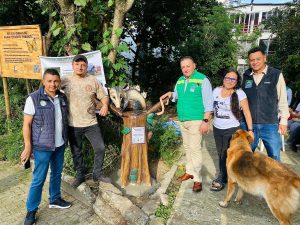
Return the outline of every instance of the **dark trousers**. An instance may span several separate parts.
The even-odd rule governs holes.
[[[300,126],[298,127],[296,127],[293,132],[290,136],[290,141],[292,146],[296,147],[297,144],[300,144]]]
[[[216,181],[223,184],[227,183],[227,173],[226,164],[227,154],[227,150],[229,146],[230,139],[233,133],[241,127],[237,127],[226,129],[219,129],[215,127],[213,127],[213,130],[216,147],[218,153],[219,159],[219,174],[216,179]]]
[[[77,173],[77,177],[84,177],[85,168],[82,151],[82,143],[84,135],[88,139],[92,146],[94,151],[94,158],[93,177],[96,178],[103,174],[102,168],[104,159],[105,151],[105,147],[100,128],[97,124],[87,127],[69,127],[69,139],[73,160],[74,166]]]

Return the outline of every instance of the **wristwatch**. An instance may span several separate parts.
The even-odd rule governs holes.
[[[248,129],[248,131],[252,131],[253,133],[253,129]]]
[[[203,122],[208,123],[210,121],[207,119],[203,119]]]

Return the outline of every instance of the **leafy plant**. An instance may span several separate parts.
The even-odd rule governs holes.
[[[0,149],[0,160],[8,160],[16,163],[20,161],[20,155],[23,149],[23,138],[21,130],[17,131],[19,132],[13,132],[15,133],[10,132],[4,135],[0,135],[0,144],[1,142]]]
[[[176,133],[176,128],[172,126],[167,124],[167,120],[163,118],[156,123],[152,130],[153,134],[152,138],[150,139],[149,146],[150,157],[155,158],[160,158],[165,161],[167,165],[171,165],[178,159],[180,151],[178,149],[181,143],[181,139]]]
[[[179,167],[178,167],[176,171],[175,175],[173,178],[166,191],[166,193],[168,196],[168,205],[166,206],[161,203],[160,203],[159,207],[155,210],[155,213],[154,213],[156,217],[160,217],[162,218],[166,221],[168,220],[171,214],[174,203],[175,202],[176,196],[180,187],[181,182],[176,180],[176,177],[184,172],[183,168]]]
[[[269,51],[269,52],[273,53],[268,56],[268,62],[269,64],[282,70],[285,77],[286,77],[291,81],[291,85],[294,90],[300,89],[300,31],[299,27],[300,19],[300,4],[295,4],[293,5],[288,5],[285,9],[276,11],[277,16],[273,16],[264,22],[267,29],[270,29],[273,36]]]

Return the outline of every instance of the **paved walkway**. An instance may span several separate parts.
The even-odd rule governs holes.
[[[182,182],[180,189],[174,204],[172,216],[168,221],[168,225],[232,225],[275,225],[279,223],[277,221],[273,216],[264,200],[247,194],[244,196],[242,205],[238,205],[233,202],[231,202],[228,208],[222,208],[218,206],[218,202],[223,200],[227,189],[226,188],[219,192],[213,192],[209,190],[212,179],[215,177],[217,165],[216,166],[217,156],[214,141],[211,133],[204,138],[203,159],[203,191],[199,193],[192,193],[193,180]],[[287,149],[286,152],[281,152],[281,158],[282,162],[287,163],[300,174],[300,152],[295,153]],[[293,221],[293,225],[300,224],[300,208],[295,215]]]
[[[26,211],[26,202],[27,194],[31,179],[31,169],[25,171],[20,165],[16,165],[12,166],[9,162],[0,161],[0,225],[15,225],[23,224]],[[97,225],[101,223],[94,213],[93,209],[77,200],[73,197],[64,192],[62,194],[64,198],[72,203],[72,207],[68,209],[48,209],[48,182],[46,182],[44,188],[43,196],[41,205],[37,214],[38,218],[37,225],[41,224],[42,225],[73,225],[80,224],[84,225],[91,224]]]
[[[220,192],[213,192],[209,191],[211,180],[215,177],[217,157],[214,142],[211,133],[204,138],[203,159],[204,164],[203,169],[204,184],[202,193],[193,193],[191,188],[193,184],[191,180],[182,183],[174,205],[171,217],[166,224],[173,225],[246,225],[274,225],[278,224],[276,219],[272,215],[264,200],[250,195],[245,195],[241,206],[231,203],[229,207],[225,209],[219,207],[218,202],[224,199],[226,188]],[[7,162],[0,161],[0,225],[6,225],[23,224],[24,217],[26,213],[26,209],[25,205],[27,194],[31,179],[31,170],[25,170],[19,165],[11,165]],[[42,203],[38,212],[38,220],[37,225],[100,225],[105,224],[94,213],[92,208],[84,204],[67,193],[63,192],[63,197],[67,200],[72,202],[72,207],[68,209],[48,209],[48,182],[46,182],[44,189]],[[296,153],[287,150],[284,154],[282,151],[282,161],[290,165],[300,174],[300,152]],[[293,221],[295,225],[300,223],[300,208]]]

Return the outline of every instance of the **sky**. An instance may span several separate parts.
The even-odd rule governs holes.
[[[292,0],[254,0],[253,4],[254,3],[281,3],[292,2]],[[241,3],[245,4],[247,3],[251,3],[251,0],[242,0]]]

